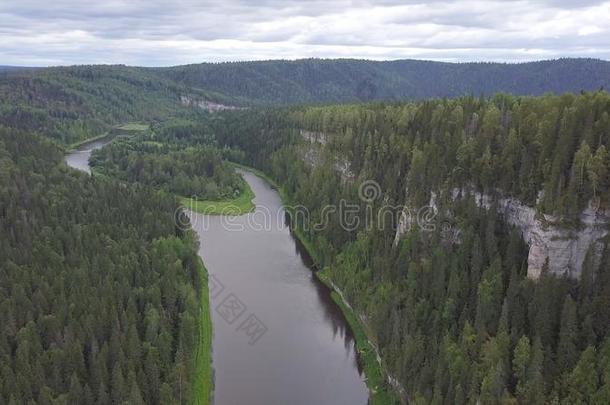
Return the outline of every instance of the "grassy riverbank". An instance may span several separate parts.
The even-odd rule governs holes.
[[[102,139],[108,136],[110,132],[105,132],[105,133],[73,143],[66,147],[65,151],[68,153],[73,152],[83,145]]]
[[[141,132],[148,130],[151,127],[147,124],[135,122],[131,122],[116,126],[111,129],[111,130],[95,136],[78,141],[67,146],[65,149],[66,153],[72,152],[84,145],[107,137],[115,131],[122,131],[130,133]]]
[[[370,403],[373,405],[392,405],[400,403],[393,391],[388,390],[384,372],[377,358],[377,353],[370,341],[364,325],[360,319],[353,310],[343,299],[331,281],[327,270],[318,270],[314,274],[326,285],[332,290],[331,296],[342,311],[346,318],[354,334],[356,345],[366,378],[366,383],[370,394]],[[236,167],[252,172],[265,180],[276,188],[286,209],[290,212],[291,200],[282,188],[272,179],[262,171],[246,166],[232,162],[230,163]],[[316,264],[320,262],[321,254],[298,227],[291,228],[294,235],[298,238]]]
[[[201,307],[201,316],[199,324],[199,336],[198,349],[195,356],[195,378],[193,382],[194,402],[197,405],[209,405],[212,399],[213,381],[212,358],[212,327],[208,286],[208,273],[200,257],[199,260],[199,269],[202,275],[202,285],[200,297]]]
[[[146,124],[138,122],[130,122],[116,127],[116,129],[126,131],[132,131],[139,132],[148,130],[151,127],[147,124]]]
[[[182,205],[191,210],[208,215],[242,215],[253,211],[255,206],[252,200],[255,196],[248,183],[244,181],[245,185],[243,190],[238,197],[232,199],[216,200],[198,200],[180,196],[178,197]]]
[[[212,341],[212,325],[208,285],[208,273],[201,257],[199,257],[199,265],[202,276],[201,303],[201,318],[199,324],[199,341],[198,348],[195,358],[195,380],[193,381],[194,405],[208,405],[212,403],[213,393]],[[184,197],[178,197],[184,206],[201,213],[213,215],[241,215],[252,211],[255,207],[252,201],[255,196],[248,183],[244,181],[244,189],[237,198],[217,201],[199,201]]]

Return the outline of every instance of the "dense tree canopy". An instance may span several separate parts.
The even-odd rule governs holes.
[[[212,129],[219,144],[243,149],[245,162],[268,172],[281,184],[290,201],[308,207],[309,217],[297,216],[294,224],[313,248],[317,260],[368,324],[390,374],[396,377],[412,400],[430,403],[495,403],[517,400],[526,403],[603,403],[609,393],[606,379],[607,359],[595,353],[606,353],[610,340],[610,248],[607,242],[599,263],[587,260],[580,282],[544,274],[536,283],[526,277],[528,249],[518,230],[510,228],[496,211],[478,207],[473,198],[454,199],[454,190],[487,193],[493,199],[499,196],[515,197],[543,212],[563,218],[566,227],[578,227],[579,213],[591,202],[602,210],[610,206],[610,162],[607,151],[610,144],[610,97],[605,91],[585,94],[526,98],[498,95],[488,99],[467,98],[410,103],[311,107],[230,113],[215,121]],[[413,226],[395,246],[396,224],[404,203],[413,208],[427,205],[434,194],[438,211],[431,228]],[[347,229],[339,212],[324,211],[328,204],[339,206],[342,200],[361,207],[359,227]],[[359,199],[359,185],[370,179],[380,184],[380,193],[374,201]],[[390,207],[391,216],[377,216],[382,207]]]
[[[128,140],[117,140],[92,153],[91,162],[93,169],[100,173],[133,183],[138,183],[162,189],[183,196],[206,200],[216,200],[222,198],[233,198],[240,194],[244,188],[243,179],[234,170],[223,162],[221,152],[212,146],[200,146],[177,149],[169,144],[162,144],[157,142],[127,139]]]
[[[590,59],[564,59],[516,64],[496,63],[449,63],[413,60],[379,61],[344,59],[302,59],[293,61],[280,60],[218,63],[208,63],[153,69],[164,76],[185,85],[209,90],[259,103],[270,104],[324,103],[383,100],[420,99],[435,97],[455,97],[467,95],[491,95],[498,92],[506,92],[519,95],[541,95],[548,92],[562,93],[567,92],[592,91],[610,87],[610,62]]]
[[[0,129],[0,321],[3,326],[0,330],[0,402],[10,404],[34,402],[43,403],[182,403],[190,400],[194,366],[193,353],[197,350],[200,313],[199,294],[204,281],[193,234],[176,227],[174,217],[177,207],[174,197],[149,189],[125,187],[117,182],[89,176],[65,167],[60,150],[49,142],[34,136],[12,130]]]

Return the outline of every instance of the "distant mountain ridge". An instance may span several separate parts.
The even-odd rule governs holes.
[[[67,78],[66,83],[72,83],[75,76],[86,82],[94,83],[107,76],[128,77],[129,86],[140,87],[146,92],[148,86],[181,88],[183,92],[191,90],[197,92],[204,91],[210,99],[236,105],[261,104],[265,105],[335,103],[387,100],[420,100],[428,98],[489,95],[500,92],[518,95],[541,95],[548,92],[559,94],[567,92],[593,91],[610,88],[610,62],[597,59],[563,59],[518,63],[501,63],[483,62],[453,63],[418,60],[377,61],[349,59],[302,59],[293,61],[283,60],[207,63],[166,67],[136,67],[120,65],[90,65],[63,67],[35,68],[0,66],[0,71],[6,84],[25,75],[33,78],[54,76],[57,85]]]
[[[201,112],[260,105],[319,104],[362,102],[382,100],[420,100],[428,98],[489,95],[500,92],[522,95],[538,95],[548,92],[558,93],[592,91],[610,87],[610,62],[591,59],[564,59],[516,64],[488,63],[448,63],[412,60],[376,61],[346,59],[305,59],[292,61],[270,61],[210,63],[162,68],[135,67],[122,65],[86,65],[48,68],[0,67],[0,125],[44,134],[67,145],[90,137],[92,133],[102,133],[113,125],[126,122],[163,120],[170,117],[187,116]]]
[[[557,93],[587,91],[593,91],[610,87],[610,62],[597,59],[561,59],[511,64],[482,62],[468,63],[452,63],[416,60],[379,61],[345,59],[302,59],[293,61],[280,60],[241,62],[207,63],[152,69],[169,79],[176,81],[184,85],[213,91],[233,97],[242,97],[263,104],[324,103],[380,100],[421,99],[436,97],[454,97],[470,94],[477,96],[503,92],[519,95],[539,95],[549,92]]]

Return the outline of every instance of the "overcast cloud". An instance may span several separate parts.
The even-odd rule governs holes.
[[[46,65],[100,63],[121,63],[133,65],[162,66],[201,62],[270,59],[290,59],[310,57],[388,59],[416,58],[449,61],[521,61],[565,57],[591,57],[610,60],[610,1],[456,1],[316,1],[236,0],[214,1],[103,0],[94,2],[71,0],[0,0],[0,65]]]

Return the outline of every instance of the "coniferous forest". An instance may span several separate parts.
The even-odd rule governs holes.
[[[255,111],[227,114],[213,128],[219,142],[245,151],[245,162],[271,174],[283,186],[291,201],[308,207],[309,217],[298,216],[296,224],[323,269],[367,322],[389,373],[394,376],[414,403],[608,403],[610,399],[610,249],[607,236],[601,254],[588,253],[579,279],[545,272],[537,281],[527,277],[528,248],[519,229],[510,226],[492,204],[503,196],[514,196],[544,214],[557,215],[568,230],[580,229],[579,214],[592,201],[607,210],[610,199],[610,162],[607,150],[610,139],[610,97],[605,91],[585,94],[526,98],[498,95],[489,99],[466,98],[415,103],[337,106]],[[358,193],[359,184],[372,179],[380,185],[381,194],[373,203],[374,214],[383,207],[394,207],[393,215],[373,215],[367,224],[366,209],[360,210],[360,226],[346,231],[339,212],[328,214],[323,207],[344,200],[365,206]],[[415,226],[395,244],[400,206],[419,207],[427,204],[434,192],[438,209],[437,225],[427,232]],[[480,208],[472,196],[478,192],[491,196],[492,209]],[[466,190],[462,199],[453,198],[454,189]]]
[[[14,130],[2,129],[0,147],[2,166],[0,204],[2,209],[0,303],[2,308],[0,394],[0,402],[10,404],[30,403],[178,403],[190,399],[194,365],[192,357],[198,341],[200,312],[199,293],[205,279],[196,252],[197,243],[191,232],[176,227],[174,217],[177,207],[173,197],[152,190],[123,187],[119,183],[77,172],[64,166],[62,151],[46,139]]]
[[[291,87],[269,86],[261,98],[250,97],[247,77],[241,84],[232,74],[243,70],[265,72],[269,63],[229,65],[227,82],[208,87],[195,66],[156,70],[115,65],[0,71],[0,403],[132,403],[163,404],[196,402],[197,357],[204,331],[200,329],[207,278],[197,253],[198,241],[183,215],[176,195],[216,200],[242,193],[244,184],[227,160],[260,170],[276,182],[287,204],[306,207],[309,216],[294,216],[292,226],[308,247],[324,278],[333,281],[353,308],[378,351],[386,380],[378,389],[392,392],[404,402],[442,404],[511,403],[610,404],[610,248],[607,235],[588,251],[579,271],[557,272],[547,262],[539,278],[528,276],[529,242],[499,206],[507,197],[533,209],[541,223],[561,227],[567,240],[585,228],[580,214],[591,208],[602,222],[610,207],[610,94],[596,86],[579,86],[586,91],[533,97],[503,93],[430,99],[418,101],[372,101],[382,98],[403,98],[411,95],[366,92],[337,84],[322,90],[294,94]],[[73,144],[134,120],[151,124],[147,134],[121,137],[92,154],[92,176],[67,168],[62,156]],[[436,208],[428,226],[400,227],[404,211],[432,205]],[[340,212],[327,213],[325,206],[339,206],[343,200],[360,207],[347,229]],[[523,88],[491,88],[522,94],[539,94],[552,88],[535,80]],[[200,101],[242,107],[213,113],[183,99],[185,95]],[[361,184],[376,183],[379,192],[371,199],[362,198]],[[357,99],[368,103],[329,105],[315,103]],[[224,68],[222,64],[201,67],[205,72]],[[595,63],[589,67],[597,72],[608,63]],[[308,78],[308,60],[300,77]],[[316,105],[281,105],[307,101]],[[555,61],[559,70],[567,61]]]
[[[206,200],[218,200],[224,198],[229,198],[240,194],[244,188],[243,181],[239,175],[223,161],[221,151],[211,146],[201,146],[176,149],[168,144],[152,143],[138,139],[133,140],[118,140],[94,152],[90,160],[93,168],[103,174],[118,179],[132,183],[138,183],[162,189],[171,193]]]

